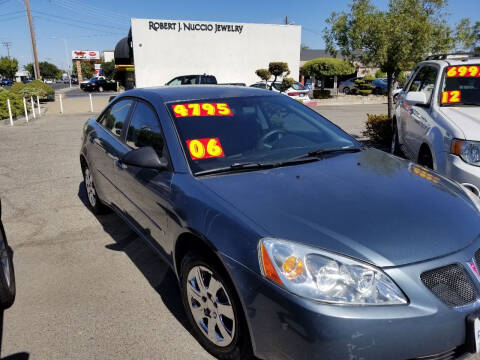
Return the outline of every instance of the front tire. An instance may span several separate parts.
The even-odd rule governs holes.
[[[349,95],[351,93],[350,88],[346,87],[343,89],[343,93],[346,95]]]
[[[187,254],[182,260],[180,277],[182,298],[187,317],[193,329],[194,334],[198,342],[211,354],[215,357],[222,360],[235,360],[252,359],[250,340],[248,331],[239,300],[234,288],[222,268],[211,260],[207,261],[203,256],[192,252]]]
[[[1,267],[0,282],[0,308],[3,310],[8,308],[12,306],[14,302],[16,294],[16,287],[14,270],[13,261],[13,251],[9,246],[3,229],[0,223],[0,263]]]
[[[392,136],[391,149],[391,153],[395,155],[400,156],[402,155],[402,153],[400,149],[399,139],[398,135],[398,131],[396,121],[397,120],[393,119],[392,126]]]
[[[421,151],[420,152],[418,162],[420,165],[433,170],[433,157],[429,148],[427,147],[422,147]]]

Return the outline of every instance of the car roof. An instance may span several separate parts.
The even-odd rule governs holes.
[[[202,99],[225,98],[255,96],[281,96],[276,93],[262,89],[247,87],[220,85],[184,85],[180,86],[167,86],[147,88],[140,88],[127,91],[123,93],[118,97],[133,96],[144,98],[153,102],[165,102],[198,100]]]
[[[478,57],[470,57],[466,58],[456,58],[452,59],[430,60],[426,60],[419,63],[420,64],[426,64],[428,63],[432,64],[437,64],[441,66],[450,66],[467,65],[471,65],[475,64],[476,65],[480,64],[480,58]]]

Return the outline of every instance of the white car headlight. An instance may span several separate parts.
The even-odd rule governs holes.
[[[259,244],[259,260],[263,275],[295,294],[303,297],[326,303],[348,305],[400,305],[408,302],[405,296],[395,283],[384,273],[379,269],[363,262],[315,248],[284,240],[269,238],[263,238]]]
[[[468,141],[464,140],[454,139],[451,146],[451,152],[456,155],[460,156],[463,160],[469,164],[476,166],[480,166],[480,142],[474,141]]]

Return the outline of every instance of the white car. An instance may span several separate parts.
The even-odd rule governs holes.
[[[309,97],[309,89],[300,83],[295,81],[293,84],[284,94],[289,96],[294,99],[303,101],[305,103],[312,101]],[[270,81],[267,82],[263,81],[262,82],[258,82],[254,84],[250,85],[250,87],[254,87],[264,89],[270,89],[272,82]],[[272,91],[280,92],[281,86],[281,82],[277,82],[273,83]]]
[[[401,149],[406,156],[422,165],[433,169],[457,181],[473,191],[476,195],[480,195],[480,58],[462,55],[449,55],[433,56],[417,65],[404,90],[400,93],[394,115],[393,128],[392,153]]]

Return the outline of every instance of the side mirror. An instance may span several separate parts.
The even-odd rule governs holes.
[[[132,150],[127,153],[122,157],[121,162],[127,165],[135,166],[137,167],[155,169],[160,170],[164,170],[168,168],[168,164],[165,158],[160,158],[154,149],[149,146],[147,146]]]
[[[413,91],[411,91],[406,94],[405,101],[410,105],[427,105],[428,102],[425,93],[421,92]]]

